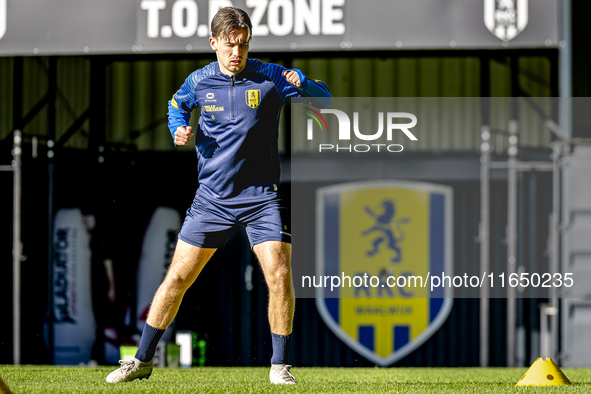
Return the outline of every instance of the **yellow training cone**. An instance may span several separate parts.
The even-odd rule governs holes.
[[[550,357],[545,360],[539,357],[517,383],[516,386],[555,386],[572,385],[571,381],[567,378],[555,362]]]
[[[12,393],[8,387],[5,384],[0,377],[0,394],[10,394]]]

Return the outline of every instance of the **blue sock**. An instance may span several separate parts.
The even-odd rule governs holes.
[[[273,356],[272,354],[271,364],[287,364],[288,357],[288,353],[289,345],[291,334],[284,336],[271,333],[272,338]]]
[[[159,341],[165,331],[152,327],[146,323],[144,327],[137,353],[135,357],[139,360],[143,362],[148,362],[153,359]]]

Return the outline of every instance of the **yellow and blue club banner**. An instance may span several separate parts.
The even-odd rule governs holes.
[[[451,288],[431,287],[429,278],[434,275],[452,276],[453,188],[443,185],[402,181],[361,181],[318,188],[316,195],[316,278],[326,278],[322,286],[316,286],[316,303],[322,319],[335,334],[350,347],[369,360],[383,366],[392,364],[417,348],[439,329],[449,315],[453,302]]]

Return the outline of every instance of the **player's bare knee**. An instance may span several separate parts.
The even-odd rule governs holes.
[[[169,272],[166,277],[164,283],[165,287],[170,290],[185,290],[189,288],[192,283],[192,278],[188,277],[187,275],[183,275],[178,273],[173,273]]]
[[[291,274],[289,268],[285,266],[279,266],[275,268],[277,269],[270,270],[267,276],[267,283],[270,289],[273,288],[273,290],[277,289],[279,291],[286,288],[287,284],[291,282]]]

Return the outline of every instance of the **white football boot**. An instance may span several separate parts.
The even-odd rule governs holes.
[[[272,365],[269,376],[271,384],[296,384],[296,379],[289,371],[292,366],[283,364],[275,364],[277,365]]]
[[[116,370],[112,372],[107,376],[106,381],[110,383],[127,382],[137,379],[148,379],[152,373],[153,367],[153,360],[146,362],[142,362],[135,357],[129,360],[120,360],[119,362],[121,366]]]

